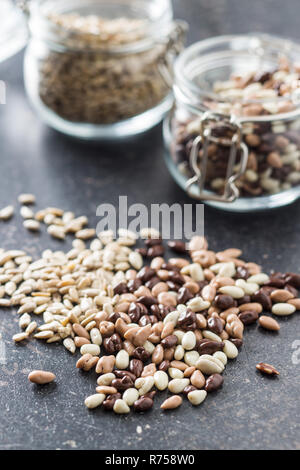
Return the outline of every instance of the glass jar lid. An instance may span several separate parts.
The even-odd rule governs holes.
[[[21,11],[12,0],[1,0],[0,3],[0,62],[10,57],[15,54],[24,47],[27,41],[27,29],[24,17]]]
[[[197,110],[203,111],[208,110],[221,114],[230,115],[234,114],[242,121],[247,119],[241,110],[250,105],[259,104],[266,108],[273,108],[280,103],[288,102],[293,104],[293,109],[298,112],[300,101],[300,89],[298,76],[300,60],[300,46],[293,41],[265,34],[253,33],[245,35],[222,36],[205,40],[192,45],[184,51],[176,62],[175,67],[176,84],[174,89],[176,98]],[[272,90],[259,94],[249,90],[248,95],[238,90],[231,90],[220,93],[215,91],[217,83],[230,84],[233,76],[245,77],[254,73],[267,74],[278,69],[283,60],[289,65],[290,78],[293,78],[293,71],[297,76],[294,80],[297,85],[291,92],[281,95]],[[278,113],[272,111],[273,118],[278,119]],[[296,65],[298,70],[293,70]],[[260,116],[259,119],[267,119]],[[251,118],[255,117],[252,113]]]

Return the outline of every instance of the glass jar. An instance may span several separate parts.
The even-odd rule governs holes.
[[[27,30],[23,15],[12,0],[1,0],[0,3],[0,63],[12,56],[25,46],[27,39]]]
[[[242,212],[279,207],[290,203],[300,197],[300,46],[291,41],[263,34],[252,34],[237,36],[225,36],[209,39],[195,44],[185,50],[176,61],[174,91],[176,104],[164,123],[165,153],[166,162],[172,175],[179,185],[187,191],[190,196],[221,209]]]
[[[112,139],[128,136],[142,132],[157,124],[169,110],[172,104],[172,62],[183,46],[185,23],[173,21],[173,12],[170,0],[87,0],[31,0],[27,4],[31,37],[26,51],[24,67],[25,86],[32,103],[44,120],[52,127],[68,135],[88,139]]]

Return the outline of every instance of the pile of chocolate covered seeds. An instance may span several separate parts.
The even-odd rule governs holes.
[[[102,232],[87,245],[85,240],[75,239],[69,252],[45,250],[40,260],[33,261],[21,250],[0,251],[0,307],[18,306],[19,324],[22,331],[13,337],[16,342],[27,340],[32,337],[52,343],[62,341],[66,349],[73,354],[79,349],[81,356],[75,366],[87,372],[94,369],[98,375],[96,393],[86,398],[85,403],[88,408],[102,407],[120,414],[129,412],[131,407],[137,412],[149,410],[161,391],[168,390],[171,394],[161,405],[162,409],[178,408],[184,396],[195,406],[203,402],[207,394],[220,388],[223,382],[222,374],[229,359],[235,359],[242,344],[245,326],[258,321],[261,327],[271,330],[279,330],[279,324],[272,316],[261,315],[264,310],[278,316],[289,315],[300,309],[300,301],[297,290],[300,286],[300,275],[292,273],[274,273],[268,277],[257,264],[240,260],[241,250],[233,248],[218,253],[209,250],[205,237],[196,236],[187,244],[179,241],[169,242],[169,248],[177,254],[168,260],[164,258],[164,247],[157,230],[143,229],[140,236],[145,239],[145,247],[134,249],[136,235],[120,228],[118,240],[114,240],[112,232]],[[53,374],[45,371],[33,371],[29,377],[31,381],[42,384],[56,379]],[[262,373],[278,374],[274,367],[261,362],[257,367]],[[32,314],[43,317],[42,325],[31,318]]]

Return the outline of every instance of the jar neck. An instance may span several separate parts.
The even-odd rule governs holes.
[[[115,53],[126,53],[137,52],[149,49],[156,43],[165,42],[173,28],[173,12],[170,0],[154,0],[150,2],[146,0],[86,0],[83,5],[82,0],[67,0],[63,2],[59,0],[31,0],[29,4],[29,27],[32,37],[70,49],[83,50],[90,50]]]

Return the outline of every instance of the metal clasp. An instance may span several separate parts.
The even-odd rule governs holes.
[[[174,23],[174,27],[168,37],[166,41],[159,41],[159,43],[165,46],[164,52],[162,53],[160,58],[158,62],[158,67],[160,72],[168,87],[171,88],[173,87],[174,79],[173,66],[175,58],[181,53],[184,47],[186,35],[188,28],[188,23],[182,20],[176,20]]]
[[[239,196],[240,192],[235,184],[236,180],[242,176],[246,170],[248,158],[248,148],[242,141],[242,128],[239,122],[233,118],[225,120],[223,116],[218,115],[208,112],[203,115],[200,124],[200,135],[195,138],[193,142],[190,154],[190,167],[194,170],[195,175],[186,182],[186,190],[189,196],[201,200],[209,200],[229,203],[235,201]],[[208,147],[211,142],[221,146],[230,147],[228,163],[226,172],[224,193],[220,196],[214,194],[210,191],[204,190],[207,171],[208,157]],[[232,138],[213,136],[212,131],[217,128],[218,123],[226,127],[233,132]],[[236,162],[238,149],[241,153],[238,172],[234,173],[234,169]],[[199,194],[196,195],[191,189],[194,184],[197,184],[199,188]],[[202,149],[202,157],[199,156],[200,149]]]

